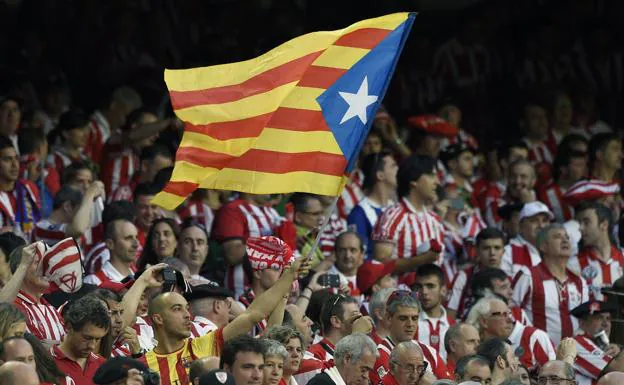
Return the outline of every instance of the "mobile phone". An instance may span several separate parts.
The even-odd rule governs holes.
[[[171,289],[175,286],[176,282],[176,273],[174,269],[170,267],[168,267],[162,270],[163,284],[163,291],[171,291]]]
[[[335,288],[339,288],[340,286],[340,280],[339,275],[335,274],[323,274],[318,277],[317,283],[322,286],[326,287]]]

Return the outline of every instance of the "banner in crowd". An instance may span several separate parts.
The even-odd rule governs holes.
[[[153,202],[167,209],[174,209],[197,188],[220,189],[259,194],[305,192],[333,196],[339,196],[346,181],[345,173],[354,167],[360,149],[367,135],[377,108],[382,100],[415,17],[414,13],[397,13],[356,23],[342,30],[310,33],[291,40],[256,58],[242,62],[199,68],[165,71],[165,79],[176,115],[186,124],[183,138],[176,155],[175,167],[170,181]]]

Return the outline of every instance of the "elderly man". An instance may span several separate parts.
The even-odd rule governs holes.
[[[541,262],[540,254],[536,246],[537,235],[541,229],[545,227],[554,217],[550,210],[544,203],[537,201],[525,203],[520,212],[520,217],[519,234],[509,242],[504,251],[501,264],[501,268],[512,278],[518,273],[522,267],[533,267]]]
[[[588,286],[585,280],[567,269],[567,263],[571,255],[572,249],[568,234],[563,226],[559,224],[551,224],[540,231],[537,237],[537,246],[542,254],[542,262],[533,267],[523,269],[515,280],[513,299],[516,303],[525,308],[534,326],[547,332],[556,345],[565,337],[571,337],[578,326],[578,322],[570,315],[570,311],[584,302],[589,300]]]
[[[512,378],[518,368],[519,363],[517,358],[511,345],[498,338],[491,338],[481,343],[477,349],[477,354],[486,358],[489,362],[491,373],[491,385],[499,385],[504,381]]]
[[[567,362],[556,360],[552,360],[541,366],[538,373],[538,384],[544,385],[548,383],[566,385],[575,384],[574,368]]]
[[[468,315],[466,322],[471,324],[479,330],[482,340],[486,340],[492,338],[499,338],[503,340],[509,340],[514,350],[521,347],[524,352],[521,358],[521,362],[528,367],[532,367],[538,364],[542,364],[548,361],[556,358],[555,348],[553,344],[546,333],[533,327],[523,325],[519,322],[513,320],[509,308],[505,302],[495,297],[486,297],[478,301],[473,307]]]
[[[600,374],[617,370],[621,372],[624,359],[620,354],[620,348],[614,344],[609,344],[608,337],[611,331],[611,314],[616,312],[616,307],[610,303],[597,301],[589,301],[572,310],[571,314],[579,320],[579,327],[574,338],[579,358],[574,361],[574,368],[576,372],[576,380],[579,385],[589,385],[599,378]]]
[[[341,339],[336,346],[334,355],[335,365],[334,367],[327,369],[313,377],[308,383],[308,385],[368,385],[369,381],[368,373],[373,370],[377,354],[377,349],[375,343],[367,335],[360,333],[354,333]]]
[[[407,341],[398,344],[393,350],[390,356],[390,371],[382,380],[382,385],[412,385],[418,383],[425,373],[427,369],[427,362],[424,360],[422,351],[419,345],[412,341]]]
[[[464,323],[458,323],[449,328],[445,336],[444,343],[447,354],[447,368],[451,374],[455,372],[456,363],[463,357],[473,355],[476,353],[476,349],[480,342],[480,337],[476,328],[470,324]]]
[[[458,361],[455,373],[455,379],[457,383],[468,381],[472,381],[480,383],[482,385],[489,385],[491,381],[491,370],[487,358],[477,355],[470,355],[462,358]]]

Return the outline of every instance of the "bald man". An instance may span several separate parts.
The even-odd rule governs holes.
[[[383,385],[408,385],[418,383],[425,373],[427,369],[427,365],[424,360],[422,350],[418,344],[412,341],[407,341],[397,344],[390,354],[390,371],[387,375],[383,377],[381,381]]]
[[[40,385],[39,379],[35,369],[32,367],[22,362],[13,361],[7,362],[0,366],[0,384],[5,385]]]
[[[602,377],[598,380],[597,385],[620,385],[624,383],[624,373],[620,372],[610,372],[612,373],[608,373]]]

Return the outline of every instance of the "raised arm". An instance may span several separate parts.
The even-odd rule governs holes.
[[[134,325],[136,319],[136,312],[142,295],[147,288],[161,287],[163,282],[161,276],[161,271],[169,265],[163,263],[149,267],[140,275],[136,281],[124,296],[122,300],[122,308],[124,309],[123,318],[123,328]]]
[[[30,266],[34,263],[36,252],[39,242],[36,242],[25,247],[22,252],[22,257],[20,263],[12,276],[0,292],[0,302],[10,303],[14,301],[17,295]]]

